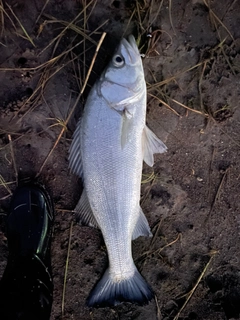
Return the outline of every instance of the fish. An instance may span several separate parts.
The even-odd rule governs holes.
[[[108,65],[90,91],[85,104],[83,114],[79,121],[75,130],[69,152],[69,166],[72,172],[82,178],[84,189],[75,210],[81,222],[100,229],[102,233],[108,254],[109,266],[100,280],[94,287],[87,298],[87,306],[92,307],[102,307],[116,305],[123,302],[130,302],[142,305],[147,304],[154,296],[152,289],[136,268],[132,255],[132,241],[140,236],[152,236],[148,222],[140,206],[140,195],[143,160],[151,167],[154,163],[154,154],[166,152],[167,148],[163,142],[146,126],[146,86],[142,61],[134,36],[130,34],[129,38],[123,38]]]

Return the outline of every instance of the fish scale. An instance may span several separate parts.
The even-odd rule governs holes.
[[[140,304],[146,303],[154,296],[151,288],[139,273],[133,261],[131,244],[132,240],[140,236],[151,236],[151,232],[147,221],[140,207],[140,193],[142,168],[143,160],[152,167],[153,163],[153,154],[166,151],[166,147],[146,125],[146,88],[141,57],[134,39],[131,35],[128,40],[122,39],[118,48],[110,63],[91,90],[86,102],[82,118],[79,122],[73,137],[73,141],[70,150],[69,162],[73,172],[83,178],[84,190],[75,210],[78,214],[81,221],[101,229],[108,253],[109,265],[103,276],[91,292],[87,301],[89,306],[102,307],[117,304],[124,301],[134,302]]]

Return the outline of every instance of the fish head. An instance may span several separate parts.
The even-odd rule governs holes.
[[[119,111],[126,109],[126,105],[137,102],[146,91],[146,84],[144,79],[144,75],[141,56],[134,38],[131,34],[127,39],[123,38],[120,43],[120,44],[106,69],[101,76],[98,91],[101,96],[106,100],[111,107]]]

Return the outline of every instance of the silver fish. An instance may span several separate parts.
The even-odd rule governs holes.
[[[128,301],[143,304],[148,302],[153,296],[152,290],[137,270],[133,260],[131,244],[132,240],[140,236],[152,236],[150,228],[139,203],[140,197],[141,179],[143,160],[150,166],[154,164],[153,154],[166,152],[167,147],[146,125],[146,86],[141,57],[134,38],[131,34],[128,39],[122,39],[119,46],[110,63],[92,88],[85,105],[84,111],[75,131],[70,151],[69,161],[72,172],[83,178],[84,190],[75,210],[79,213],[80,220],[85,223],[101,229],[108,252],[109,266],[104,275],[91,292],[87,301],[88,305],[98,307],[117,304],[123,301]]]

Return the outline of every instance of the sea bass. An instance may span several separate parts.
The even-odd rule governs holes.
[[[82,117],[77,126],[70,149],[69,161],[72,172],[83,178],[84,190],[75,210],[79,214],[80,220],[86,224],[100,228],[107,248],[109,262],[109,266],[102,278],[93,289],[88,298],[87,302],[89,306],[99,307],[113,305],[126,301],[142,304],[147,303],[153,296],[152,290],[137,270],[133,260],[131,244],[132,240],[140,236],[151,236],[150,228],[140,206],[140,191],[143,160],[150,166],[154,164],[153,154],[166,152],[167,147],[146,125],[146,86],[141,57],[134,38],[131,34],[128,39],[122,39],[119,46],[110,63],[92,88],[87,99]]]

